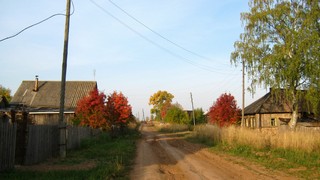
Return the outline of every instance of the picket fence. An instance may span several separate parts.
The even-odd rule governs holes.
[[[4,123],[0,121],[0,171],[8,170],[13,168],[14,167],[15,159],[16,136],[17,126],[16,124]]]

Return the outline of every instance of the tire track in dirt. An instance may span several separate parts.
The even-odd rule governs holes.
[[[144,125],[141,130],[142,136],[143,138],[137,143],[137,156],[135,160],[135,164],[133,170],[130,175],[130,178],[135,180],[164,179],[246,179],[295,179],[279,172],[272,172],[262,167],[243,160],[239,160],[234,157],[229,157],[226,155],[221,156],[208,151],[204,146],[190,143],[180,139],[177,134],[161,134],[155,131],[155,128],[150,126]]]

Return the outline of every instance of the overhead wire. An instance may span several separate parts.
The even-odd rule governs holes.
[[[143,26],[147,29],[161,38],[172,44],[177,47],[181,49],[198,57],[205,60],[212,62],[212,59],[209,58],[199,54],[200,53],[197,53],[184,47],[162,35],[148,26],[146,24],[139,20],[135,17],[122,8],[117,4],[111,0],[108,0],[111,4],[117,8],[138,23]],[[222,63],[221,63],[219,64],[224,64]]]
[[[224,74],[230,74],[225,72],[224,72],[219,69],[220,70],[212,70],[215,69],[215,68],[201,64],[195,62],[189,59],[177,54],[170,50],[166,48],[152,40],[142,34],[136,30],[131,27],[127,24],[121,20],[104,8],[93,0],[90,0],[91,4],[92,3],[101,10],[108,15],[130,30],[139,36],[143,39],[147,41],[160,49],[161,49],[169,54],[178,58],[194,66],[207,71],[212,72]]]
[[[29,29],[42,23],[56,16],[66,16],[66,14],[59,13],[55,13],[57,14],[54,14],[38,22],[28,26],[24,28],[17,33],[13,35],[6,37],[2,39],[0,39],[0,42],[13,38],[17,36],[28,29]],[[72,5],[72,10],[73,8],[72,14],[71,12],[70,16],[73,15],[73,14],[75,10],[74,6],[73,1],[71,1]]]
[[[118,5],[111,0],[108,0],[110,3],[124,13],[132,19],[156,35],[175,46],[187,52],[204,60],[206,60],[212,62],[213,60],[207,57],[200,55],[200,54],[190,50],[167,38],[151,28],[141,21],[136,18]],[[105,12],[110,16],[115,19],[135,33],[152,44],[172,55],[178,58],[185,60],[187,60],[186,62],[195,66],[200,66],[201,69],[204,69],[213,72],[217,72],[212,70],[209,66],[202,67],[202,65],[194,62],[184,57],[179,55],[151,40],[135,30],[117,18],[109,12]],[[219,88],[215,89],[213,93],[217,93],[222,90],[220,89],[225,89],[225,90],[232,85],[233,85],[236,78],[234,77],[239,75],[239,72],[234,72],[237,70],[235,70],[231,73],[226,73],[230,76],[226,76],[219,81]],[[91,2],[92,2],[102,10],[107,11],[96,3],[91,0]],[[218,63],[222,65],[226,65],[226,64],[219,62]],[[238,88],[236,87],[231,90],[234,91]],[[220,74],[227,74],[225,73],[221,73],[220,71]],[[212,83],[206,83],[207,85]]]

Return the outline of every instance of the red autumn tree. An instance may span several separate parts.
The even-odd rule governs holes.
[[[209,122],[213,124],[216,124],[222,127],[224,126],[228,126],[232,124],[235,124],[239,119],[240,111],[241,111],[237,106],[237,104],[235,98],[230,94],[224,93],[219,97],[210,109],[209,112]]]
[[[112,125],[115,125],[126,126],[131,119],[132,117],[132,108],[127,99],[121,92],[119,93],[118,93],[115,91],[107,97],[106,112],[108,122]]]
[[[160,110],[161,118],[164,119],[166,117],[167,113],[167,111],[171,108],[172,104],[169,102],[165,102],[167,103],[164,103]]]
[[[93,128],[100,128],[100,127],[104,128],[108,127],[108,124],[106,120],[105,105],[105,100],[106,96],[103,92],[99,92],[97,88],[93,89],[89,94],[90,95],[85,97],[78,101],[76,111],[75,109],[76,116],[76,120],[80,125],[85,126],[89,126]]]

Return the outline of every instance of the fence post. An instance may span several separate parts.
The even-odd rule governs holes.
[[[17,113],[13,110],[10,111],[11,117],[11,122],[13,123],[17,122],[16,121],[15,115]]]

